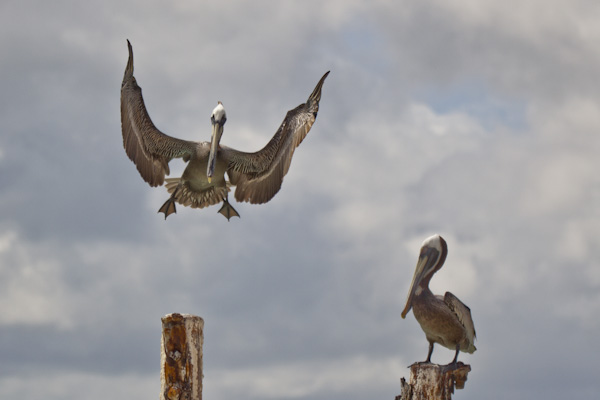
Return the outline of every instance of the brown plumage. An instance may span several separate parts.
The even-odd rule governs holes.
[[[329,72],[325,73],[306,102],[289,111],[276,133],[262,150],[252,153],[243,152],[219,144],[226,118],[225,109],[220,101],[211,116],[213,131],[211,142],[198,142],[182,140],[164,134],[153,124],[145,106],[141,89],[133,75],[133,53],[131,44],[128,40],[129,56],[121,88],[121,119],[124,148],[128,156],[135,164],[142,178],[152,187],[162,185],[169,174],[169,162],[174,158],[181,158],[188,163],[181,177],[167,179],[166,187],[171,196],[159,210],[167,216],[176,211],[175,202],[194,208],[202,208],[224,202],[219,212],[227,218],[239,215],[228,202],[229,186],[236,186],[235,197],[237,201],[258,204],[266,203],[280,190],[284,177],[288,171],[295,148],[302,142],[316,120],[323,83]],[[225,179],[226,172],[230,182]]]
[[[424,240],[409,292],[405,308],[401,315],[404,319],[411,308],[416,318],[424,332],[429,343],[429,350],[426,362],[430,362],[434,343],[438,343],[445,347],[456,351],[455,356],[452,363],[456,363],[459,351],[471,353],[475,352],[474,340],[476,336],[474,325],[469,308],[450,292],[446,292],[444,296],[433,295],[429,288],[429,283],[432,277],[443,265],[447,255],[447,245],[444,239],[437,234]]]

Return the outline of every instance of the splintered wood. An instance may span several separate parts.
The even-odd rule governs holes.
[[[455,388],[460,389],[464,388],[468,373],[471,369],[469,364],[468,366],[459,361],[457,364],[441,365],[426,363],[416,363],[410,366],[411,372],[409,383],[403,378],[401,378],[402,391],[400,396],[396,396],[396,400],[450,400]]]
[[[191,315],[173,313],[162,318],[161,365],[161,389],[160,400],[202,400],[202,362],[203,330],[204,322],[202,318]]]

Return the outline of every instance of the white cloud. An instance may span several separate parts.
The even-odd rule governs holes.
[[[0,396],[4,398],[18,397],[33,400],[52,398],[74,398],[79,397],[83,394],[88,398],[103,398],[109,393],[117,398],[144,399],[158,397],[160,389],[160,382],[157,377],[132,374],[123,374],[119,376],[102,376],[95,374],[77,372],[67,373],[59,373],[46,371],[42,374],[25,374],[17,376],[3,376],[0,380]]]
[[[250,396],[254,398],[280,399],[285,398],[306,398],[323,393],[332,394],[349,392],[367,392],[369,387],[374,386],[391,388],[390,381],[400,381],[394,376],[392,371],[399,372],[407,369],[398,358],[370,359],[366,357],[354,357],[347,359],[339,359],[334,361],[318,360],[302,363],[289,363],[261,368],[230,369],[216,371],[206,374],[206,384],[207,392],[218,398],[228,398],[242,396]]]
[[[60,279],[60,268],[57,262],[50,257],[54,250],[47,248],[40,248],[24,243],[17,233],[9,231],[0,236],[0,264],[2,268],[0,272],[0,324],[48,324],[63,328],[71,326],[73,322],[68,312],[69,295]]]
[[[600,271],[598,267],[600,182],[597,173],[600,138],[596,5],[584,2],[531,2],[517,5],[498,2],[341,2],[211,2],[104,2],[102,7],[74,6],[65,3],[7,3],[0,18],[0,47],[9,55],[0,66],[7,83],[0,94],[0,112],[9,141],[1,143],[0,294],[0,353],[10,369],[0,384],[0,397],[75,399],[88,387],[91,398],[105,397],[107,386],[119,397],[147,397],[158,392],[158,360],[152,375],[147,358],[158,355],[159,317],[170,312],[198,313],[206,319],[205,390],[212,397],[283,398],[371,398],[398,395],[398,377],[407,375],[406,365],[425,356],[428,344],[415,320],[399,318],[422,239],[437,231],[449,241],[449,259],[430,284],[436,294],[450,290],[471,307],[479,337],[477,353],[463,356],[474,368],[462,398],[481,398],[507,389],[498,385],[498,370],[511,385],[511,397],[554,398],[590,398],[581,394],[598,392],[595,377],[564,373],[567,369],[597,371],[594,359],[580,355],[597,352]],[[199,211],[182,207],[166,221],[155,212],[168,196],[164,188],[148,188],[124,153],[119,132],[118,89],[127,57],[125,38],[133,41],[137,75],[154,122],[167,133],[187,139],[207,140],[209,114],[218,99],[225,103],[229,116],[224,143],[249,152],[263,146],[288,110],[304,100],[322,73],[331,68],[316,125],[297,151],[280,193],[266,205],[236,204],[243,218],[226,222],[214,207]],[[451,360],[452,352],[436,349],[434,360]],[[561,370],[547,362],[551,356],[568,366]],[[183,163],[175,163],[172,176],[181,173]]]

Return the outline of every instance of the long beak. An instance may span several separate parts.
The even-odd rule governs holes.
[[[421,251],[415,270],[404,310],[402,312],[401,317],[404,319],[412,307],[412,302],[419,285],[423,279],[427,272],[429,272],[437,260],[439,255],[438,251],[432,248],[423,248]]]
[[[212,126],[212,130],[211,147],[209,155],[208,163],[207,168],[207,175],[209,184],[214,174],[216,164],[218,148],[221,137],[223,133],[223,126],[220,122],[215,122]]]

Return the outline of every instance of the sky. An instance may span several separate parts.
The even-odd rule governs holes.
[[[43,399],[147,399],[159,396],[161,316],[174,312],[198,315],[204,319],[204,399],[392,399],[400,393],[400,377],[409,377],[409,364],[426,359],[428,344],[413,314],[400,318],[422,241],[434,233],[444,236],[450,250],[444,267],[431,279],[433,293],[452,292],[471,308],[477,334],[477,352],[458,356],[472,367],[464,390],[455,391],[454,399],[588,399],[598,395],[600,362],[600,158],[600,2],[579,0],[551,1],[434,0],[207,1],[108,0],[87,2],[3,0],[0,4],[0,245],[0,398]],[[128,56],[126,38],[133,43],[136,76],[153,122],[165,133],[188,140],[210,140],[210,111],[221,100],[229,114],[222,143],[240,150],[257,151],[269,140],[289,110],[304,102],[323,73],[329,70],[316,123],[296,152],[280,192],[267,204],[232,203],[242,217],[226,221],[215,206],[200,210],[181,207],[167,221],[156,211],[168,197],[165,187],[148,187],[124,152],[120,128],[119,90]],[[443,365],[453,359],[452,351],[436,345],[432,360]],[[172,160],[171,176],[178,177],[186,164]]]

